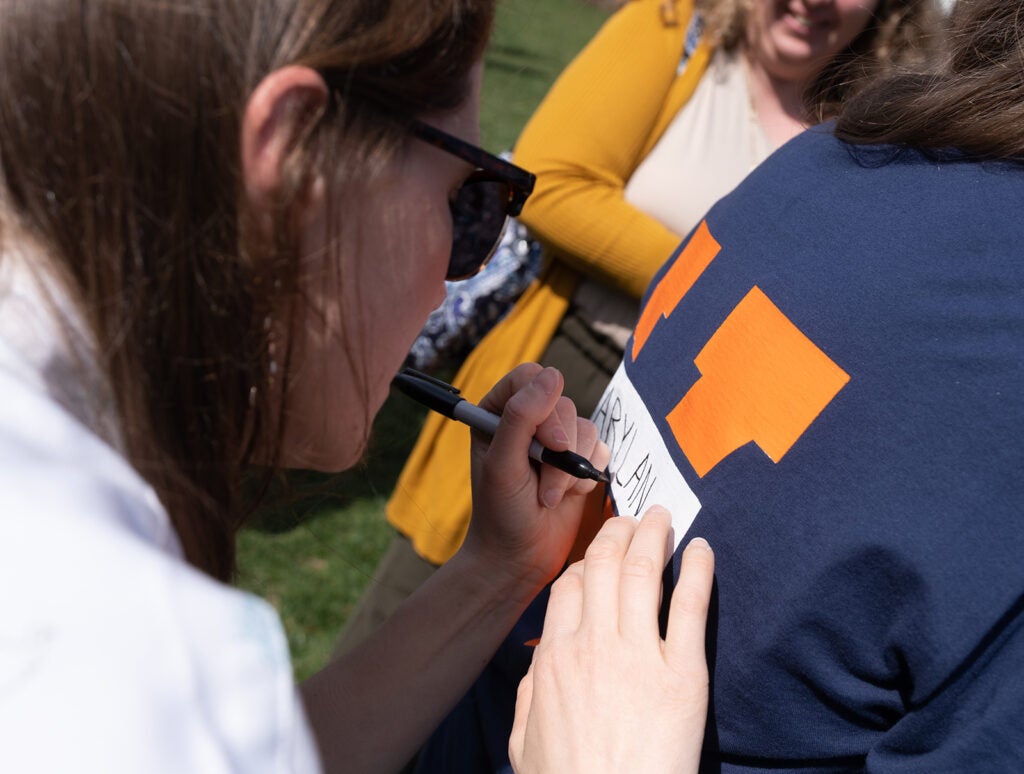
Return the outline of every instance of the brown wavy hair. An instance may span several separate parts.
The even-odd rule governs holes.
[[[941,15],[933,0],[880,0],[879,6],[867,27],[825,67],[808,89],[805,100],[808,117],[813,121],[820,121],[835,115],[846,98],[873,79],[896,68],[929,62],[941,48]],[[704,20],[706,37],[713,45],[733,50],[742,45],[746,34],[747,17],[752,3],[762,0],[695,0],[694,7]]]
[[[839,137],[851,143],[893,143],[928,149],[958,149],[978,158],[1024,160],[1024,5],[1006,0],[957,0],[950,22],[950,52],[944,64],[933,72],[904,72],[874,84],[852,100],[838,117],[835,130]]]
[[[294,213],[315,170],[328,174],[328,194],[370,179],[405,139],[402,130],[361,97],[368,93],[397,113],[412,115],[456,109],[467,98],[470,66],[481,56],[493,21],[494,0],[175,0],[169,2],[109,0],[0,0],[0,190],[5,220],[37,242],[98,344],[100,368],[110,382],[129,460],[161,497],[191,563],[221,580],[234,572],[234,534],[254,504],[242,495],[242,479],[253,460],[279,460],[283,390],[263,389],[274,378],[287,380],[287,353],[272,352],[267,320],[294,307],[299,258]],[[239,142],[241,119],[249,94],[266,74],[291,63],[332,70],[342,84],[326,111],[293,117],[299,138],[286,160],[273,245],[258,239],[242,195]],[[356,224],[334,224],[340,232]]]

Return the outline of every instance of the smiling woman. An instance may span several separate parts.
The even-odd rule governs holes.
[[[741,49],[749,69],[752,103],[768,134],[778,140],[788,139],[785,121],[779,121],[779,107],[790,119],[802,124],[832,115],[850,92],[867,83],[866,76],[883,74],[892,65],[921,64],[935,47],[938,4],[915,0],[696,0],[695,7],[707,22],[708,39],[726,49]]]
[[[802,129],[806,122],[804,111],[804,90],[834,59],[862,34],[877,11],[880,0],[835,0],[827,3],[798,0],[773,0],[752,4],[748,12],[745,32],[742,43],[750,82],[753,109],[761,119],[767,136],[777,145],[791,137],[794,129]]]

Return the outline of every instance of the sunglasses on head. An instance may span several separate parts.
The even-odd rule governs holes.
[[[408,122],[409,129],[414,136],[473,165],[475,169],[450,199],[450,204],[453,226],[453,243],[446,278],[451,281],[467,278],[477,273],[493,254],[500,241],[508,218],[517,216],[534,187],[535,175],[480,148],[420,121],[413,119]]]

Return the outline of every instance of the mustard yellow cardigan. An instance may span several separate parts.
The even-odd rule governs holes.
[[[505,374],[520,363],[539,360],[566,311],[582,271],[639,298],[659,267],[677,247],[681,237],[623,200],[623,190],[629,178],[694,91],[707,66],[711,51],[702,43],[694,50],[681,75],[678,70],[692,9],[692,0],[632,0],[615,13],[561,75],[524,129],[514,151],[515,162],[537,174],[537,185],[520,218],[549,249],[550,260],[507,317],[488,334],[466,360],[453,381],[468,399],[476,403]],[[386,510],[389,523],[410,538],[418,553],[433,564],[442,564],[460,547],[471,516],[469,428],[431,413],[401,474]]]

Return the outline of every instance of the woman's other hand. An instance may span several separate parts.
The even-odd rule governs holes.
[[[503,418],[492,440],[474,432],[472,446],[473,518],[462,550],[485,561],[491,573],[509,573],[530,599],[562,569],[577,534],[584,503],[597,482],[577,478],[547,465],[539,465],[528,458],[529,443],[535,438],[552,451],[570,450],[589,459],[599,471],[606,468],[609,448],[598,440],[596,427],[588,420],[578,418],[572,401],[562,396],[564,379],[558,370],[525,363],[512,371],[488,393],[479,405]]]
[[[708,680],[705,652],[705,628],[714,570],[714,555],[705,541],[695,538],[684,551],[680,578],[673,593],[666,638],[659,637],[658,616],[662,571],[667,559],[670,516],[664,509],[654,507],[639,524],[631,518],[610,518],[588,549],[584,560],[571,566],[553,585],[542,636],[529,671],[520,685],[509,751],[516,772],[584,771],[591,772],[697,772],[707,712]]]

